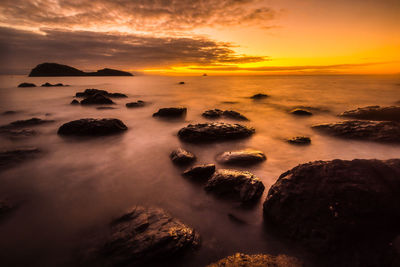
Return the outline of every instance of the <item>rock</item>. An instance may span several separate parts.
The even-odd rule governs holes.
[[[238,199],[242,202],[254,202],[260,198],[265,188],[263,184],[259,178],[255,177],[252,173],[245,171],[240,171],[224,169],[220,169],[215,172],[212,177],[208,181],[205,187],[205,190],[222,196],[226,196]]]
[[[170,157],[173,162],[174,163],[180,165],[185,165],[190,163],[196,160],[196,158],[194,154],[181,148],[179,148],[174,150],[173,150],[170,155]]]
[[[185,84],[185,82],[179,82],[180,86],[181,85]]]
[[[247,121],[248,119],[244,116],[238,112],[230,110],[227,110],[223,111],[219,109],[215,109],[211,110],[208,110],[203,113],[202,116],[209,118],[220,118],[221,116],[232,119],[239,120],[243,120]]]
[[[104,97],[115,98],[126,98],[128,97],[124,94],[120,93],[109,93],[108,91],[97,89],[85,89],[85,91],[83,92],[77,92],[75,96],[76,97],[88,97],[93,96],[97,94],[100,94],[104,96]]]
[[[339,115],[340,116],[345,117],[349,117],[357,119],[367,120],[388,121],[400,121],[400,107],[394,106],[387,107],[373,106],[369,106],[367,107],[359,108],[354,110],[346,111]]]
[[[146,106],[144,105],[147,103],[143,102],[145,101],[139,100],[135,102],[126,103],[126,107],[129,108],[133,108]]]
[[[97,107],[96,109],[100,110],[104,110],[117,109],[113,107],[104,106],[106,107],[102,106],[101,107]]]
[[[306,145],[311,143],[311,139],[309,137],[303,136],[297,136],[287,140],[289,143],[293,144],[302,145]]]
[[[32,119],[22,120],[18,120],[10,123],[6,125],[0,126],[0,131],[3,129],[10,129],[23,127],[40,125],[42,124],[51,123],[55,121],[53,120],[45,120],[38,118],[30,118]]]
[[[76,99],[72,100],[73,101],[69,104],[74,105],[78,105],[81,103],[77,100]]]
[[[153,117],[182,117],[186,115],[187,111],[187,109],[185,108],[161,108],[157,112],[153,114]]]
[[[24,138],[33,136],[37,134],[35,130],[26,128],[24,129],[0,129],[0,134],[11,139],[13,139]]]
[[[39,77],[62,76],[133,76],[132,74],[127,72],[116,70],[106,68],[95,72],[84,72],[78,69],[65,65],[54,63],[43,63],[38,65],[32,69],[29,75],[31,77]]]
[[[18,87],[36,87],[36,85],[32,83],[24,83],[26,82],[19,84]]]
[[[193,178],[197,180],[201,179],[207,179],[213,175],[216,169],[214,164],[205,164],[203,165],[197,165],[185,171],[184,171],[183,175],[189,177]]]
[[[311,116],[312,114],[312,113],[306,110],[302,109],[299,109],[297,108],[290,111],[290,113],[294,115],[305,116]]]
[[[380,266],[379,262],[374,264],[368,258],[370,253],[375,254],[380,250],[375,247],[386,246],[398,233],[400,222],[400,210],[398,205],[400,201],[400,159],[384,160],[366,160],[356,159],[351,161],[344,160],[322,161],[316,161],[300,165],[282,174],[277,181],[270,189],[263,206],[265,220],[275,226],[288,236],[304,244],[313,250],[329,257],[329,261],[337,258],[339,262],[334,262],[331,266]],[[364,248],[371,251],[359,251]]]
[[[5,111],[1,114],[4,115],[13,115],[18,113],[18,111],[8,110],[9,111]]]
[[[334,123],[329,123],[316,125],[312,126],[312,128],[321,132],[334,136],[342,138],[381,142],[387,142],[400,143],[400,123],[398,122],[382,121],[384,122],[372,121],[362,121],[354,120],[352,121],[346,121]]]
[[[218,162],[225,164],[247,165],[249,165],[261,162],[266,160],[266,158],[265,154],[261,151],[249,149],[245,149],[247,150],[232,151],[228,152],[224,152],[220,154],[216,158]]]
[[[115,104],[112,100],[108,98],[101,94],[97,94],[88,97],[84,99],[79,103],[82,105],[94,105],[111,104]]]
[[[257,94],[256,94],[250,97],[251,99],[258,100],[264,99],[270,96],[266,95],[268,94],[259,93]]]
[[[222,116],[223,112],[222,110],[218,109],[214,109],[212,110],[208,110],[203,113],[202,116],[208,118],[220,118]]]
[[[106,266],[151,266],[166,262],[164,261],[175,257],[184,252],[187,252],[199,246],[200,238],[197,232],[177,219],[172,217],[162,209],[154,208],[146,208],[138,206],[116,220],[112,222],[110,231],[104,243],[99,245],[97,249],[99,258],[103,259],[101,265],[107,262]]]
[[[1,171],[14,166],[30,159],[34,159],[37,155],[41,153],[41,151],[37,148],[22,148],[20,149],[8,150],[0,152],[0,171]]]
[[[178,135],[181,140],[188,142],[209,142],[229,140],[236,139],[245,138],[251,136],[255,131],[254,129],[239,124],[217,123],[203,123],[201,124],[191,124],[179,130]]]
[[[69,122],[62,125],[58,130],[58,135],[65,135],[88,136],[97,136],[115,134],[120,133],[128,129],[124,123],[118,119],[111,118],[109,119],[102,119],[84,118],[86,119],[81,119]]]
[[[61,83],[53,84],[46,82],[47,83],[40,85],[43,87],[59,87],[66,86],[68,85],[64,85]]]
[[[107,96],[111,98],[127,98],[127,95],[120,93],[109,93]]]
[[[304,266],[302,262],[295,258],[290,257],[285,255],[274,256],[266,254],[259,254],[249,255],[241,253],[236,253],[236,254],[225,258],[215,263],[209,265],[206,267],[300,267]]]

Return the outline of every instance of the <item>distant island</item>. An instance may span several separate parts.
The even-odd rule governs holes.
[[[30,71],[29,77],[38,77],[61,76],[134,76],[131,73],[123,71],[112,69],[106,68],[99,70],[95,72],[85,72],[70,66],[54,63],[43,63],[38,65]]]

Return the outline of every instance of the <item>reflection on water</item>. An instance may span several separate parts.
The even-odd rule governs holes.
[[[400,157],[400,146],[336,139],[318,134],[310,129],[311,124],[341,120],[334,115],[345,110],[368,105],[392,105],[400,99],[399,77],[337,76],[245,77],[166,77],[148,76],[128,77],[30,78],[19,76],[1,76],[0,81],[0,111],[15,110],[16,114],[0,115],[0,124],[33,117],[52,119],[57,122],[34,127],[40,134],[23,140],[0,139],[0,150],[25,146],[37,146],[45,152],[42,157],[0,173],[0,196],[6,195],[21,202],[19,209],[0,224],[0,258],[7,265],[68,266],[77,248],[81,246],[82,237],[101,227],[130,207],[137,204],[159,206],[193,227],[201,234],[203,242],[199,251],[186,259],[193,266],[201,266],[236,252],[281,254],[285,253],[303,258],[308,256],[289,242],[264,229],[262,215],[262,203],[270,187],[283,172],[299,164],[314,160],[369,158],[387,159]],[[172,164],[169,158],[170,151],[180,146],[196,154],[198,164],[215,163],[219,169],[225,167],[215,162],[215,156],[222,152],[251,148],[263,151],[268,160],[256,166],[236,168],[250,171],[262,180],[266,188],[260,203],[249,209],[244,209],[239,204],[219,199],[205,192],[199,184],[189,182],[180,175],[184,169]],[[249,139],[203,145],[181,143],[176,136],[177,131],[187,124],[207,121],[200,113],[213,108],[237,111],[249,118],[250,122],[240,122],[256,128],[256,134]],[[130,128],[121,135],[89,139],[63,138],[56,135],[58,127],[67,121],[89,117],[97,118],[108,117],[119,118]],[[116,109],[99,110],[94,107],[73,106],[69,104],[76,92],[88,88],[95,88],[128,94],[129,99],[115,99]],[[160,107],[188,107],[187,118],[180,120],[164,120],[151,117]],[[72,86],[66,87],[15,88],[22,81],[40,84],[61,82]],[[301,135],[312,137],[310,146],[296,146],[286,143],[285,139]],[[287,113],[294,107],[310,107],[314,115],[309,117],[297,117]],[[150,104],[140,108],[127,109],[124,103],[142,100]],[[256,93],[267,93],[272,97],[262,100],[253,100],[248,97]],[[232,122],[225,118],[218,121]],[[178,85],[183,80],[186,84]]]

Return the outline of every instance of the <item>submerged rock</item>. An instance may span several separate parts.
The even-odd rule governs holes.
[[[218,162],[225,164],[226,164],[249,165],[261,162],[266,160],[266,158],[265,154],[261,151],[249,149],[245,150],[244,150],[224,152],[220,154],[216,158]]]
[[[205,187],[206,191],[212,192],[218,195],[225,196],[238,199],[242,202],[252,202],[258,200],[261,196],[265,188],[263,184],[259,178],[255,177],[252,173],[246,171],[242,171],[223,169],[221,169],[216,171],[212,177],[208,181]]]
[[[61,83],[53,84],[47,82],[43,84],[40,86],[45,87],[55,87],[68,86]]]
[[[207,118],[217,118],[224,117],[237,120],[242,120],[247,121],[248,119],[243,115],[238,112],[230,110],[227,110],[223,111],[219,109],[215,109],[211,110],[208,110],[206,111],[201,115]]]
[[[54,120],[45,120],[38,118],[30,118],[32,119],[22,120],[18,120],[10,123],[6,125],[0,126],[0,132],[2,128],[3,129],[8,128],[6,129],[12,128],[16,128],[23,127],[40,125],[54,122]]]
[[[22,148],[20,149],[8,150],[0,152],[0,171],[14,166],[30,159],[34,159],[37,155],[41,153],[41,151],[37,148]]]
[[[18,111],[10,110],[8,110],[3,112],[2,111],[1,115],[13,115],[18,113]]]
[[[189,177],[196,179],[196,180],[201,179],[207,179],[213,175],[216,169],[214,164],[204,164],[202,165],[197,165],[185,171],[184,171],[183,175]]]
[[[343,262],[348,266],[381,266],[368,261],[369,253],[376,254],[380,246],[386,246],[398,233],[400,222],[400,210],[398,205],[400,201],[400,159],[384,160],[364,160],[357,159],[350,161],[343,160],[323,161],[316,161],[300,165],[282,174],[277,181],[270,189],[264,204],[264,217],[268,222],[273,224],[285,234],[305,244],[316,251],[327,252],[330,258],[340,258],[336,266],[342,266]],[[367,251],[359,252],[366,247]]]
[[[181,148],[177,148],[171,152],[170,157],[173,162],[174,163],[180,165],[185,165],[190,163],[196,160],[196,158],[194,154]]]
[[[24,83],[26,82],[19,84],[18,87],[36,87],[36,85],[32,83]]]
[[[251,136],[255,132],[254,128],[247,127],[239,124],[217,123],[203,123],[201,124],[191,124],[179,130],[178,134],[179,138],[185,141],[190,142],[206,142],[221,141],[235,139],[245,138]]]
[[[293,144],[302,145],[306,145],[311,143],[311,139],[309,137],[303,136],[297,136],[287,140],[289,143]]]
[[[153,117],[181,117],[185,116],[187,112],[187,108],[176,108],[172,107],[174,108],[162,108],[158,110],[159,111],[155,113],[154,112]]]
[[[369,107],[358,108],[354,110],[345,111],[338,116],[347,117],[349,117],[357,119],[374,120],[383,121],[400,121],[400,107],[396,106],[385,107],[375,106],[367,106]]]
[[[81,103],[77,100],[76,99],[72,100],[73,101],[69,104],[74,105],[78,105]]]
[[[107,119],[102,119],[84,118],[86,119],[81,119],[69,122],[62,125],[58,130],[58,135],[65,135],[88,136],[95,136],[115,134],[120,133],[128,129],[124,123],[118,119],[111,118]]]
[[[241,253],[236,253],[236,254],[225,258],[218,261],[207,266],[208,267],[302,267],[303,263],[297,259],[284,255],[280,255],[276,256],[265,254],[259,254],[249,255]]]
[[[269,95],[261,93],[257,93],[259,94],[256,94],[250,97],[252,99],[257,100],[264,99],[268,97],[269,97]]]
[[[304,109],[301,109],[297,108],[292,110],[291,109],[290,114],[302,116],[311,116],[312,114],[311,112]]]
[[[94,105],[111,104],[115,104],[112,100],[108,98],[101,94],[97,94],[88,97],[84,99],[79,103],[82,105]]]
[[[381,142],[391,142],[396,143],[400,142],[400,122],[382,121],[383,122],[375,121],[364,121],[355,120],[351,121],[346,121],[334,123],[329,123],[316,125],[312,126],[312,128],[321,132],[334,136],[342,138],[363,140]]]
[[[145,106],[146,103],[144,101],[140,100],[139,100],[135,102],[126,103],[126,107],[129,108],[134,108],[141,107]]]
[[[98,257],[105,261],[107,266],[149,266],[162,263],[166,260],[176,257],[182,253],[187,252],[199,245],[200,238],[197,232],[177,219],[172,217],[162,209],[152,208],[146,208],[138,206],[133,209],[119,218],[112,222],[110,232],[104,243],[99,245],[96,249],[98,252]]]

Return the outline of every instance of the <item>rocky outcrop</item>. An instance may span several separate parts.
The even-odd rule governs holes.
[[[284,255],[280,255],[276,256],[265,254],[259,254],[249,255],[241,253],[236,253],[236,254],[225,258],[218,261],[207,266],[208,267],[300,267],[304,266],[302,262],[295,258]]]
[[[75,99],[73,100],[72,100],[70,104],[73,105],[78,105],[81,103],[77,100]]]
[[[245,149],[245,150],[234,151],[224,152],[216,156],[217,161],[224,164],[249,165],[254,164],[262,162],[266,160],[266,158],[265,154],[261,151],[249,149]]]
[[[400,121],[400,107],[396,106],[385,107],[375,106],[367,106],[369,107],[358,108],[354,110],[345,111],[338,116],[344,117],[348,117],[358,119],[366,120],[389,121]]]
[[[177,164],[178,165],[186,165],[191,163],[196,160],[196,158],[194,154],[181,148],[177,148],[171,152],[170,157],[173,163]]]
[[[76,97],[88,97],[93,96],[97,94],[103,95],[104,97],[115,98],[127,98],[127,95],[120,93],[109,93],[109,92],[105,90],[95,89],[85,89],[85,91],[83,92],[77,92],[75,96]]]
[[[105,104],[107,105],[111,104],[115,104],[112,100],[108,98],[101,94],[96,94],[92,96],[89,96],[81,101],[80,104],[83,105],[101,105]]]
[[[238,124],[218,123],[202,123],[200,124],[191,124],[179,130],[178,135],[181,140],[188,142],[192,142],[196,143],[203,142],[207,142],[222,141],[236,139],[245,138],[251,136],[256,131],[252,128]]]
[[[132,108],[143,107],[147,104],[144,101],[140,100],[139,100],[135,102],[126,103],[126,107],[128,108]]]
[[[133,76],[132,74],[127,72],[116,70],[106,68],[95,72],[84,72],[76,68],[65,65],[54,63],[43,63],[38,65],[32,69],[29,75],[31,77],[39,77],[62,76]]]
[[[47,82],[43,84],[42,83],[41,87],[57,87],[68,86],[61,83],[53,84]]]
[[[185,116],[187,112],[187,108],[177,108],[174,107],[170,108],[162,108],[158,110],[159,111],[155,113],[154,112],[153,117],[163,117],[174,118],[181,117]]]
[[[301,116],[311,116],[312,114],[311,112],[304,109],[301,109],[297,108],[292,110],[291,109],[290,114]]]
[[[202,165],[197,165],[183,172],[183,176],[193,178],[191,179],[198,180],[206,180],[208,179],[214,174],[215,170],[216,169],[214,164],[204,164]]]
[[[23,162],[34,158],[38,156],[41,152],[38,148],[22,148],[20,149],[8,150],[0,152],[0,171],[1,171],[14,166]]]
[[[58,134],[61,135],[89,136],[97,136],[115,134],[123,132],[128,129],[124,123],[118,119],[111,118],[109,119],[102,119],[84,118],[86,119],[81,119],[69,122],[62,125],[58,130]]]
[[[269,97],[267,94],[259,93],[257,94],[256,94],[250,97],[251,99],[255,100],[259,100],[264,99]]]
[[[36,87],[36,85],[32,83],[27,83],[25,82],[20,84],[19,83],[18,87]]]
[[[307,145],[311,143],[311,139],[309,137],[303,136],[298,136],[291,138],[287,140],[289,143],[297,145]]]
[[[381,142],[385,142],[400,143],[400,122],[382,121],[383,122],[375,121],[366,121],[354,120],[352,121],[346,121],[334,123],[329,123],[316,125],[312,126],[312,128],[326,134],[342,138]]]
[[[259,178],[255,177],[252,173],[246,171],[242,171],[223,169],[221,169],[216,171],[213,175],[208,181],[205,187],[205,190],[221,196],[237,199],[244,203],[253,202],[260,198],[265,188],[263,184]]]
[[[238,112],[230,110],[227,110],[223,111],[219,109],[212,109],[214,110],[209,110],[205,111],[202,115],[203,117],[216,119],[217,118],[223,117],[231,119],[238,120],[247,121],[248,119],[243,115]]]

